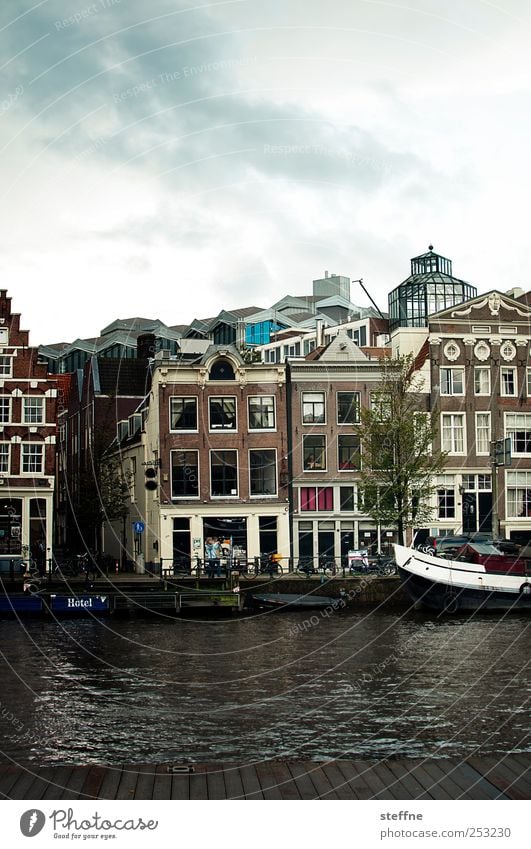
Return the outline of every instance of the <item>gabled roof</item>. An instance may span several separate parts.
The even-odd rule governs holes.
[[[517,316],[527,320],[531,319],[531,306],[519,300],[510,297],[498,290],[490,290],[490,291],[453,306],[444,309],[436,313],[430,314],[428,318],[429,324],[446,320],[450,321],[462,318],[469,318],[475,310],[484,310],[487,314],[486,318],[497,321],[501,310],[505,310],[513,315],[509,320],[517,321]]]
[[[318,360],[324,362],[367,362],[368,358],[363,352],[344,331],[339,331],[330,341],[327,345],[321,348],[317,348],[308,355],[306,359]]]

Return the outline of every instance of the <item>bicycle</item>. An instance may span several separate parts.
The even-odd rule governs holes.
[[[255,566],[255,575],[267,574],[271,577],[278,576],[283,574],[283,567],[277,560],[273,560],[269,558],[261,558],[259,562]]]
[[[337,573],[337,571],[335,560],[322,556],[319,560],[317,567],[314,565],[313,558],[303,558],[299,559],[296,570],[297,573],[305,577],[312,575],[325,575],[329,578]]]
[[[52,575],[58,578],[63,579],[77,577],[80,575],[88,575],[89,569],[89,557],[88,553],[75,555],[77,556],[61,563],[56,562],[52,571]]]

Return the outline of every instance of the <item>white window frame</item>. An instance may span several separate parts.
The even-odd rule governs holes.
[[[527,367],[526,370],[526,394],[528,398],[531,398],[531,367]]]
[[[325,425],[327,423],[326,394],[324,391],[319,390],[309,392],[311,391],[302,392],[301,397],[301,419],[303,426]],[[317,419],[313,419],[310,421],[305,421],[304,414],[304,408],[305,404],[318,404],[322,403],[323,409],[323,416],[322,420]],[[306,400],[304,399],[310,396],[321,396],[322,401],[315,400],[313,401]]]
[[[220,448],[218,449],[210,449],[209,454],[209,485],[210,497],[212,500],[223,499],[239,499],[239,451],[235,448]],[[236,456],[236,494],[226,495],[214,495],[212,488],[212,458],[213,454],[218,454],[223,451],[232,451]]]
[[[5,419],[0,416],[0,425],[8,424],[12,422],[12,401],[11,397],[7,396],[2,396],[0,399],[0,404],[3,406],[7,401],[7,409],[8,415]]]
[[[261,448],[248,449],[248,467],[249,471],[248,480],[248,486],[249,496],[251,499],[276,498],[278,495],[278,464],[277,449],[272,447],[265,447]],[[258,451],[272,451],[274,454],[274,462],[273,466],[275,474],[275,490],[271,493],[253,494],[251,491],[251,454]]]
[[[518,388],[517,371],[516,367],[510,366],[500,366],[500,397],[517,397],[518,393]],[[506,392],[504,385],[504,372],[512,372],[514,391],[512,392]]]
[[[0,459],[0,473],[2,474],[9,475],[11,471],[11,443],[6,442],[2,442],[0,445],[0,458],[7,457],[6,468],[2,468],[2,464]]]
[[[311,434],[303,435],[302,440],[302,469],[304,473],[322,473],[328,470],[328,442],[326,433],[313,433]],[[313,469],[305,468],[305,441],[309,438],[324,438],[324,467],[314,467]]]
[[[445,397],[452,396],[463,396],[465,393],[465,371],[463,366],[444,366],[440,368],[439,382],[440,388],[440,394]],[[443,372],[448,372],[448,387],[449,391],[443,392],[442,378]],[[461,391],[455,391],[454,386],[456,373],[459,373],[461,377]]]
[[[491,431],[491,415],[489,411],[480,411],[475,413],[475,431],[476,455],[483,456],[483,455],[488,456],[490,453]],[[479,450],[481,441],[479,437],[480,430],[485,431],[486,429],[486,445],[485,450]],[[487,421],[487,426],[479,424],[480,417],[485,416]]]
[[[350,427],[354,424],[359,424],[361,420],[361,391],[357,390],[338,390],[336,393],[336,423],[338,427]],[[339,394],[356,396],[357,403],[354,408],[355,410],[355,417],[353,422],[346,421],[342,422],[339,421]]]
[[[43,443],[27,442],[22,442],[21,447],[20,474],[23,476],[33,477],[44,474],[45,466],[45,446]],[[25,451],[29,448],[36,448],[40,449],[40,470],[24,470]],[[26,454],[26,458],[37,457],[36,453]]]
[[[201,493],[200,462],[199,452],[197,449],[183,448],[175,448],[170,451],[170,496],[172,501],[190,500],[196,501],[200,499]],[[183,495],[173,495],[173,466],[172,455],[177,452],[182,453],[194,453],[196,456],[197,483],[197,495],[191,495],[187,494]]]
[[[259,432],[276,432],[277,428],[276,403],[276,399],[274,395],[270,394],[264,394],[262,395],[252,395],[248,396],[247,404],[248,422],[248,427],[249,431],[254,433]],[[273,425],[271,426],[258,428],[251,425],[251,401],[258,399],[271,399],[272,403],[273,421]]]
[[[462,456],[466,454],[467,446],[466,421],[466,417],[465,413],[459,412],[449,412],[441,413],[441,446],[443,451],[446,451],[449,455]],[[456,450],[455,429],[455,419],[460,417],[462,424],[461,428],[463,447],[462,445],[462,450]],[[444,420],[447,418],[451,418],[451,427],[450,431],[451,437],[451,443],[449,448],[445,442],[445,431]]]
[[[238,410],[237,397],[234,395],[213,395],[215,394],[209,396],[208,403],[208,412],[209,432],[214,433],[228,433],[233,434],[238,432]],[[212,427],[211,420],[211,401],[220,401],[230,400],[234,400],[234,406],[235,426],[230,428],[226,427]]]
[[[531,457],[531,451],[516,451],[516,445],[515,434],[519,431],[526,433],[531,431],[531,413],[523,412],[506,412],[504,416],[504,430],[505,438],[511,438],[511,454],[516,457]],[[511,420],[517,420],[522,418],[525,422],[521,425],[511,423]],[[531,436],[529,442],[531,447]]]
[[[526,503],[531,503],[527,498],[527,493],[531,488],[531,470],[506,470],[505,493],[507,518],[523,520],[531,522],[531,511],[526,511],[525,508]],[[517,510],[517,494],[519,490],[526,491],[526,495],[523,499],[524,515],[519,514]],[[513,498],[508,495],[510,490],[515,490],[515,497]],[[514,509],[514,513],[510,511]]]
[[[486,366],[476,366],[474,369],[474,394],[477,396],[491,396],[491,371],[490,367]],[[487,382],[488,386],[487,391],[478,391],[477,386],[478,386],[478,382],[476,378],[480,372],[485,372],[488,378]]]
[[[13,363],[13,357],[8,355],[0,355],[0,377],[3,378],[8,377],[12,377]]]
[[[31,426],[36,426],[45,424],[46,420],[46,404],[45,397],[41,395],[36,396],[30,395],[26,395],[22,397],[22,423]],[[39,420],[28,418],[28,411],[31,412],[40,408],[41,412],[41,416]],[[35,401],[39,402],[38,406],[32,407],[30,403]]]
[[[198,405],[198,400],[196,396],[191,395],[187,396],[183,395],[175,395],[170,397],[168,406],[169,420],[169,429],[171,433],[179,434],[180,433],[198,433],[199,418]],[[187,401],[192,400],[195,402],[196,423],[196,428],[172,428],[172,421],[173,413],[172,409],[174,400],[183,400]]]

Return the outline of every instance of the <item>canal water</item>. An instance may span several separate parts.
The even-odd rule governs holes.
[[[0,621],[1,670],[0,709],[1,759],[35,764],[236,761],[240,763],[261,759],[313,759],[390,756],[457,756],[529,750],[528,669],[530,640],[528,619],[520,615],[441,618],[424,614],[386,614],[370,610],[338,612],[327,618],[318,612],[264,613],[244,618],[188,621],[164,618],[106,619],[82,618],[58,621]]]

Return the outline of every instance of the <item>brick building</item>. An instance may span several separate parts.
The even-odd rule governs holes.
[[[39,361],[37,349],[29,347],[29,332],[20,328],[20,314],[11,312],[11,299],[5,290],[0,290],[0,555],[16,554],[31,555],[40,545],[43,556],[51,557],[53,530],[53,508],[55,473],[57,385],[55,379],[47,373],[46,364]]]

